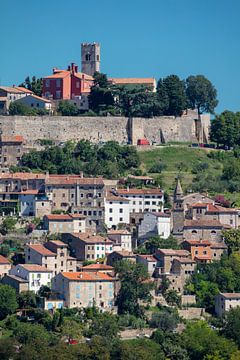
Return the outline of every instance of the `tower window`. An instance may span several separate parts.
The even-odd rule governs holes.
[[[97,55],[97,61],[99,61],[99,55]]]
[[[87,60],[85,61],[90,61],[91,55],[90,54],[86,54],[85,59]]]

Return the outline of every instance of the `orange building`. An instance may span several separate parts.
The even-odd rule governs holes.
[[[210,241],[206,240],[185,240],[182,244],[183,248],[191,253],[192,260],[202,263],[207,263],[211,262],[212,258],[212,254],[211,245]]]

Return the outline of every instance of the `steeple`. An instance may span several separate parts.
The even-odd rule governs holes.
[[[181,198],[183,196],[183,192],[181,184],[179,177],[178,176],[175,189],[174,194],[174,201],[176,201],[176,200]]]

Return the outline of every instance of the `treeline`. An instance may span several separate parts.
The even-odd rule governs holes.
[[[44,150],[38,151],[34,150],[22,156],[19,166],[15,167],[11,167],[11,171],[38,171],[40,172],[47,171],[51,174],[78,174],[81,170],[87,175],[95,176],[100,175],[109,178],[117,178],[122,175],[124,175],[126,171],[134,173],[140,165],[140,161],[136,149],[127,145],[120,145],[114,141],[109,141],[102,145],[96,145],[87,140],[81,140],[77,143],[71,142],[67,142],[62,146],[46,146]]]
[[[235,113],[231,111],[226,110],[221,114],[215,117],[211,124],[211,129],[210,136],[211,140],[215,142],[219,145],[223,145],[229,148],[237,146],[240,146],[240,112]]]

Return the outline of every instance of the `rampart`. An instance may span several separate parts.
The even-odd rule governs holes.
[[[39,139],[50,139],[60,143],[69,140],[74,140],[87,139],[95,143],[104,142],[111,140],[115,140],[121,143],[131,143],[135,145],[138,139],[146,137],[151,142],[162,143],[172,141],[197,141],[198,127],[198,123],[196,114],[192,114],[179,117],[156,117],[148,119],[142,118],[108,117],[75,117],[53,116],[0,116],[0,129],[2,134],[10,136],[13,135],[23,135],[26,145],[30,146],[34,146]],[[210,123],[210,119],[204,118],[201,124],[200,129],[204,128],[205,134],[208,134],[208,128]]]

